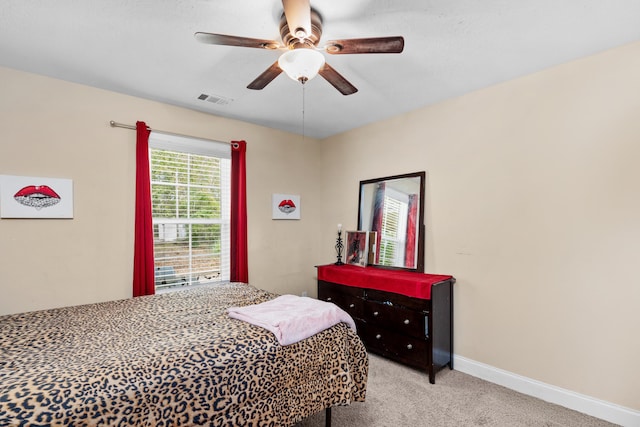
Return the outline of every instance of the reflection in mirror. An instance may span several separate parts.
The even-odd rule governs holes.
[[[358,230],[377,232],[375,244],[370,245],[376,250],[370,261],[372,265],[383,268],[412,270],[424,272],[424,245],[423,226],[424,218],[423,213],[425,172],[413,173],[360,181]]]

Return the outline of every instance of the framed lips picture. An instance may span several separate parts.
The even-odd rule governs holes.
[[[276,194],[272,194],[272,219],[297,220],[301,219],[300,212],[300,195]]]
[[[5,175],[0,175],[0,218],[73,218],[73,181],[68,179],[32,177]]]

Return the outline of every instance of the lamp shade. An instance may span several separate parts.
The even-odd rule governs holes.
[[[301,48],[290,50],[280,56],[278,63],[279,67],[292,79],[303,83],[315,77],[325,62],[324,55],[317,51],[310,48]]]

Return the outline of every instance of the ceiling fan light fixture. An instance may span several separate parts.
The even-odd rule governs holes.
[[[300,48],[287,51],[281,55],[278,61],[279,67],[292,79],[304,83],[316,76],[325,63],[325,59],[323,54],[311,48]]]

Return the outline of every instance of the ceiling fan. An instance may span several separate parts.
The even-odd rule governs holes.
[[[356,88],[325,61],[322,51],[332,55],[347,54],[392,53],[402,53],[404,46],[404,39],[400,36],[335,40],[329,41],[322,47],[318,47],[322,32],[322,18],[310,5],[310,0],[282,0],[284,10],[279,25],[282,42],[203,32],[196,32],[195,37],[198,41],[208,44],[256,48],[272,50],[286,50],[279,59],[249,84],[247,88],[257,90],[263,89],[283,71],[303,84],[318,73],[345,96],[358,92]]]

